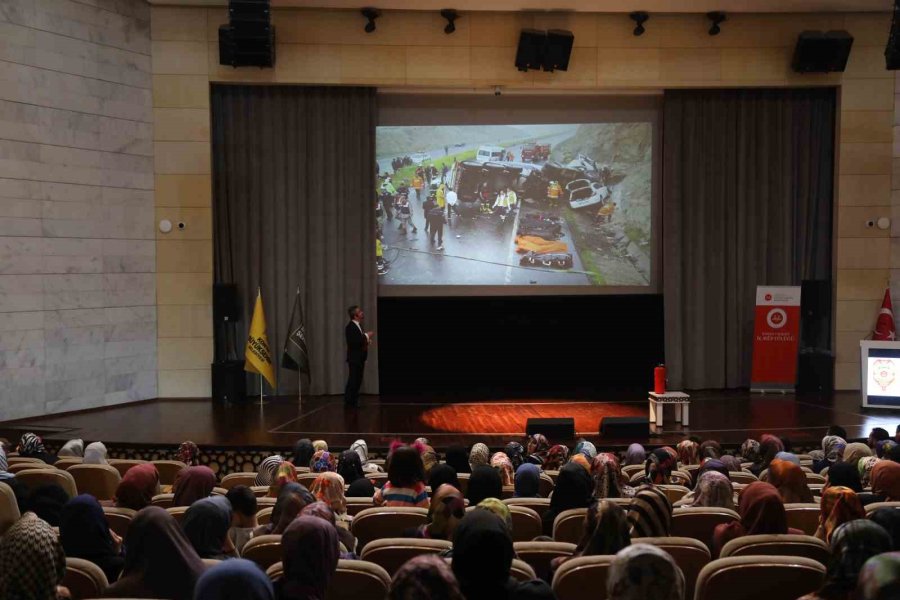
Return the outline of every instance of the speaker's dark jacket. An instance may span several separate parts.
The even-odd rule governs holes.
[[[364,334],[354,321],[350,320],[345,328],[345,335],[347,351],[347,357],[346,359],[348,363],[364,363],[367,358],[368,340]]]

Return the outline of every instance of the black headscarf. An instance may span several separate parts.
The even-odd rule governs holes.
[[[825,584],[818,595],[824,597],[842,596],[855,590],[863,564],[871,557],[891,551],[892,541],[887,531],[879,525],[867,519],[855,519],[839,526],[832,535],[831,544],[832,557],[828,567]]]
[[[505,589],[509,579],[509,571],[514,557],[513,542],[505,523],[492,512],[484,510],[474,510],[467,513],[454,531],[452,569],[467,600],[492,599],[506,596]]]
[[[337,473],[341,475],[344,480],[345,484],[349,485],[361,478],[365,477],[360,457],[358,453],[352,450],[345,450],[340,456],[337,467]]]
[[[550,502],[550,507],[542,515],[543,530],[546,535],[552,535],[553,522],[558,515],[566,510],[577,508],[585,508],[589,506],[593,496],[593,481],[588,471],[581,465],[569,462],[565,464],[560,470]]]
[[[861,493],[863,489],[858,470],[857,464],[839,462],[832,464],[827,473],[828,484],[830,487],[837,486],[842,486],[850,488],[857,493]]]
[[[433,495],[442,484],[448,484],[459,490],[460,486],[457,474],[454,468],[446,464],[436,464],[431,470],[428,476],[428,483]]]
[[[223,496],[212,496],[194,502],[185,513],[181,525],[187,537],[201,558],[224,559],[223,549],[231,524],[232,508],[228,499]]]
[[[62,512],[64,506],[69,500],[68,494],[57,484],[50,483],[37,486],[37,487],[30,491],[27,503],[29,511],[33,512],[40,518],[52,526],[59,526]]]
[[[280,600],[324,600],[329,583],[336,570],[339,558],[339,542],[336,528],[323,519],[311,516],[301,516],[294,520],[282,535],[282,562],[285,574],[280,582]]]
[[[308,467],[314,453],[314,449],[311,440],[307,438],[304,438],[297,441],[294,447],[292,464],[296,466]]]
[[[373,497],[375,493],[375,485],[367,478],[362,478],[355,481],[350,485],[346,493],[346,497]]]
[[[503,451],[506,453],[513,465],[513,469],[517,470],[525,460],[525,450],[521,443],[515,442],[509,442]]]
[[[455,470],[457,474],[471,472],[471,468],[469,464],[469,458],[467,450],[463,447],[458,445],[452,445],[447,448],[446,457],[446,461],[445,462]]]
[[[880,508],[869,514],[868,519],[881,526],[888,532],[891,537],[893,545],[892,551],[896,552],[900,550],[900,510],[893,508]]]
[[[85,493],[69,500],[63,507],[59,525],[61,542],[67,557],[80,558],[94,563],[104,571],[108,581],[116,581],[124,564],[124,558],[118,555],[102,508],[96,498]]]
[[[500,498],[502,494],[502,481],[498,471],[490,466],[482,465],[478,465],[473,471],[470,477],[466,495],[470,506],[475,506],[480,502],[486,498]]]

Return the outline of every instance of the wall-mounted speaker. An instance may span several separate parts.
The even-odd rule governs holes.
[[[244,369],[244,360],[233,360],[211,363],[211,389],[213,401],[220,403],[241,403],[246,401],[246,373]]]
[[[792,61],[792,67],[794,71],[802,73],[818,73],[841,72],[845,70],[854,38],[846,31],[831,31],[827,32],[815,31],[804,31],[798,37]]]
[[[521,71],[526,71],[530,69],[540,69],[550,72],[557,70],[567,71],[575,36],[571,31],[561,30],[553,30],[545,31],[533,29],[523,29],[520,33],[515,62],[516,68]]]
[[[546,32],[533,29],[521,29],[516,56],[515,65],[519,71],[526,71],[530,69],[540,69],[542,64],[543,58],[544,48],[546,41]]]
[[[215,283],[213,287],[213,315],[214,323],[237,322],[241,317],[240,304],[238,300],[238,293],[236,284],[226,283]]]
[[[275,60],[275,30],[271,22],[270,0],[229,0],[229,24],[219,27],[219,63],[235,67],[244,66],[273,67]]]
[[[574,36],[571,31],[561,30],[548,30],[546,48],[543,63],[543,70],[550,72],[556,70],[567,71],[574,41]]]
[[[894,0],[892,23],[887,44],[885,51],[886,65],[886,70],[896,70],[900,69],[900,0]]]

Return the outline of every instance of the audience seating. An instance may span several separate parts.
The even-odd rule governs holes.
[[[709,507],[686,507],[674,508],[670,535],[677,537],[687,537],[696,539],[706,544],[711,543],[716,525],[740,521],[740,515],[735,511],[727,508]]]
[[[868,516],[875,511],[882,508],[887,508],[900,509],[900,502],[896,501],[891,502],[877,502],[869,504],[865,506],[866,515]]]
[[[805,557],[763,556],[758,555],[722,558],[712,561],[702,569],[697,581],[694,600],[720,600],[724,598],[736,599],[794,600],[821,587],[826,573],[825,567],[817,561]]]
[[[205,567],[208,569],[218,564],[223,561],[218,559],[206,558],[201,558],[201,560]]]
[[[268,534],[254,537],[247,541],[241,551],[241,557],[254,562],[264,570],[282,559],[281,535],[277,534]]]
[[[452,548],[451,541],[432,539],[395,538],[385,538],[372,541],[366,545],[361,554],[359,559],[377,564],[383,568],[392,576],[404,563],[418,555],[427,554],[439,554]]]
[[[808,484],[826,484],[826,478],[822,475],[810,472],[805,473]]]
[[[581,540],[584,532],[584,520],[587,512],[587,508],[578,508],[566,510],[558,514],[554,520],[552,538],[558,542],[566,542],[576,544]]]
[[[257,521],[259,525],[265,525],[271,523],[271,517],[274,507],[267,507],[262,509],[257,512]]]
[[[37,469],[27,469],[16,473],[16,478],[20,481],[30,490],[45,484],[54,484],[60,486],[67,494],[71,499],[78,495],[77,487],[74,479],[71,474],[66,471],[53,468],[39,468]]]
[[[124,539],[132,520],[137,513],[137,511],[128,508],[110,507],[103,507],[104,514],[108,525],[111,530]]]
[[[681,499],[685,496],[690,493],[691,490],[683,485],[666,484],[668,485],[662,485],[656,486],[665,493],[667,497],[673,504]]]
[[[524,506],[530,508],[542,516],[544,512],[549,509],[549,498],[512,498],[508,499],[504,499],[503,502],[510,506]]]
[[[538,577],[532,567],[526,562],[518,558],[514,558],[510,568],[510,576],[519,581],[520,582],[525,582],[532,581]]]
[[[264,497],[257,497],[257,506],[258,510],[267,507],[274,507],[277,500],[276,498]]]
[[[174,484],[177,474],[187,466],[184,462],[175,460],[155,460],[151,462],[156,466],[160,480],[160,485],[169,486]]]
[[[364,509],[374,507],[372,497],[346,497],[346,503],[348,515],[354,516]]]
[[[515,493],[515,489],[514,486],[503,486],[501,492],[500,499],[508,499],[513,497]]]
[[[183,519],[185,514],[189,507],[185,506],[171,506],[164,509],[177,520],[180,524]]]
[[[558,600],[583,600],[587,593],[592,600],[604,600],[608,598],[606,587],[606,583],[610,566],[614,558],[613,554],[572,558],[561,565],[554,575],[552,582],[552,588]]]
[[[459,490],[464,497],[466,496],[467,492],[470,475],[470,473],[458,473],[457,476],[460,486]]]
[[[6,530],[14,524],[21,516],[15,496],[11,487],[4,483],[0,482],[0,537],[5,534]]]
[[[258,498],[267,497],[269,490],[269,486],[249,486],[254,495]]]
[[[70,591],[72,600],[82,600],[100,598],[109,584],[107,578],[102,569],[93,563],[83,559],[71,557],[65,557],[66,566],[65,574],[60,585],[64,586]]]
[[[829,564],[831,554],[829,546],[823,541],[813,536],[784,534],[784,535],[769,534],[759,535],[743,536],[727,542],[720,552],[720,559],[732,556],[762,555],[797,556],[809,558],[817,561],[826,566]]]
[[[53,465],[42,462],[27,462],[25,463],[17,463],[9,465],[8,472],[15,474],[25,470],[44,469],[53,469],[57,468]]]
[[[156,494],[151,500],[151,505],[158,506],[163,508],[167,508],[172,506],[174,502],[174,494],[170,493]]]
[[[677,485],[684,486],[688,487],[692,485],[692,478],[690,474],[684,471],[678,470],[673,470],[670,476],[670,480],[672,485]]]
[[[366,561],[358,560],[342,560],[338,562],[337,570],[330,583],[326,596],[326,600],[384,600],[389,590],[391,581],[390,575],[380,566]]]
[[[396,537],[402,537],[405,530],[414,529],[427,522],[428,511],[424,508],[412,507],[373,507],[361,511],[354,518],[351,524],[351,531],[358,541],[358,548],[363,549],[368,542],[381,538]]]
[[[302,485],[308,488],[311,488],[313,484],[320,474],[317,473],[297,473],[297,482]]]
[[[642,473],[646,470],[643,464],[636,464],[634,465],[626,465],[621,468],[622,473],[630,480],[634,474],[638,473]]]
[[[226,496],[228,492],[228,490],[224,488],[217,486],[215,486],[209,495],[214,496],[212,495]]]
[[[77,464],[71,466],[67,472],[72,476],[76,484],[78,492],[92,495],[100,501],[113,499],[118,486],[122,479],[119,471],[114,466],[98,464]]]
[[[554,487],[558,479],[559,474],[559,470],[547,470],[542,472],[547,475],[553,481],[554,485]]]
[[[283,576],[283,565],[281,561],[275,563],[266,569],[266,573],[269,578],[273,583],[279,581]]]
[[[788,526],[802,531],[807,535],[811,536],[814,535],[818,527],[821,509],[819,503],[785,503],[785,508]]]
[[[509,505],[513,527],[512,534],[514,542],[520,541],[524,542],[532,540],[542,534],[542,524],[541,517],[536,511],[529,507],[518,505]]]
[[[79,457],[62,457],[57,460],[52,466],[62,470],[66,470],[70,467],[77,464],[83,464],[83,458]]]
[[[683,573],[685,580],[685,599],[689,600],[693,597],[697,578],[700,572],[711,560],[711,553],[705,544],[697,539],[685,537],[648,537],[632,539],[632,544],[641,543],[653,545],[662,549],[669,553]]]
[[[387,482],[388,478],[387,473],[379,472],[377,473],[367,473],[366,478],[372,481],[376,488],[380,488]]]
[[[257,474],[250,472],[243,472],[239,473],[234,473],[227,475],[221,480],[220,485],[224,489],[229,490],[239,485],[250,487],[254,487]]]
[[[554,558],[571,556],[577,548],[575,544],[564,542],[532,541],[516,541],[513,546],[517,557],[531,566],[539,578],[549,582],[551,574],[551,562]]]
[[[741,471],[739,472],[730,472],[729,477],[733,483],[748,484],[755,482],[759,480],[755,475],[748,471]]]
[[[128,470],[134,466],[141,464],[145,464],[149,461],[133,459],[109,459],[108,464],[119,472],[121,477],[124,477]]]
[[[555,485],[553,481],[549,476],[542,472],[539,479],[539,485],[538,492],[539,496],[549,498],[555,488]]]
[[[40,459],[32,457],[22,457],[12,453],[7,453],[7,459],[8,465],[11,467],[16,464],[26,463],[30,463],[47,464]]]

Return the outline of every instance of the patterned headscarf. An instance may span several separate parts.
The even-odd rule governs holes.
[[[881,458],[885,458],[897,444],[894,440],[882,440],[877,442],[875,446],[875,452],[877,457]]]
[[[346,513],[346,501],[344,489],[344,480],[339,474],[332,472],[322,472],[316,479],[312,485],[310,492],[315,496],[317,500],[324,502],[329,505],[336,514],[342,515]]]
[[[319,439],[321,440],[316,440],[312,442],[312,444],[314,451],[318,451],[322,450],[327,451],[328,449],[328,445],[326,441]]]
[[[696,488],[694,498],[690,506],[705,507],[720,507],[724,508],[735,509],[733,498],[734,492],[732,484],[728,477],[716,471],[708,471],[700,475]]]
[[[856,590],[864,564],[871,557],[891,551],[892,547],[891,535],[882,527],[869,519],[856,519],[843,524],[835,530],[830,542],[832,558],[829,565],[825,589],[832,592],[844,592],[839,596],[835,594],[821,594],[825,597],[857,598]]]
[[[426,444],[422,444],[420,450],[420,455],[422,459],[425,474],[428,475],[433,467],[438,463],[438,457],[436,452],[432,446]]]
[[[513,527],[511,513],[509,507],[499,499],[495,498],[486,498],[477,504],[477,509],[487,510],[498,516],[506,525],[508,530],[512,535]]]
[[[179,447],[176,453],[176,460],[183,462],[188,466],[199,466],[199,457],[200,451],[198,446],[193,441],[184,441]]]
[[[857,464],[858,471],[860,476],[861,484],[864,488],[870,486],[871,482],[871,474],[875,465],[880,459],[874,456],[869,456],[859,460]]]
[[[388,600],[406,600],[412,598],[434,598],[442,600],[465,600],[457,581],[448,563],[442,558],[434,554],[424,554],[414,557],[402,565],[394,575],[388,596]]]
[[[83,463],[86,464],[108,464],[107,457],[107,449],[102,442],[94,442],[85,447]]]
[[[657,448],[650,454],[645,463],[645,478],[648,483],[657,484],[668,484],[670,481],[670,475],[676,463],[675,458],[664,448]]]
[[[41,437],[33,433],[28,432],[22,435],[18,449],[19,455],[25,457],[35,457],[47,453]]]
[[[821,501],[819,522],[824,534],[824,541],[830,543],[835,530],[841,525],[851,520],[865,518],[865,511],[855,492],[849,488],[842,486],[834,486],[824,490]]]
[[[787,452],[778,452],[775,456],[775,460],[779,460],[793,463],[799,467],[800,463],[799,457],[795,454]]]
[[[269,487],[268,497],[277,498],[283,486],[287,483],[297,481],[297,473],[296,469],[292,463],[288,461],[283,461],[278,467],[274,478]]]
[[[589,460],[587,461],[592,461],[597,455],[597,450],[594,444],[586,440],[581,439],[576,445],[574,450],[574,454],[582,454]]]
[[[313,456],[310,467],[311,472],[318,473],[336,471],[336,457],[326,450],[317,450]]]
[[[732,455],[726,454],[718,459],[725,465],[729,472],[738,472],[742,471],[740,459]]]
[[[539,465],[543,464],[547,451],[549,448],[549,442],[543,434],[537,433],[530,436],[526,445],[527,460]]]
[[[488,447],[482,443],[475,443],[472,447],[469,454],[469,463],[472,470],[473,470],[478,466],[489,465],[490,452]]]
[[[841,462],[844,450],[848,444],[842,437],[831,435],[823,437],[821,445],[827,461],[834,462]]]
[[[847,445],[843,452],[843,462],[849,463],[853,465],[858,465],[859,460],[863,458],[872,456],[873,454],[872,450],[867,444],[856,442]]]
[[[58,454],[59,457],[83,457],[84,451],[84,443],[82,439],[72,439],[65,443],[59,451]]]
[[[885,501],[900,501],[900,464],[889,460],[880,460],[873,468],[871,474],[871,485],[873,493],[885,496]]]
[[[678,459],[681,465],[694,465],[699,464],[699,444],[689,439],[685,439],[677,444],[676,448],[678,453]]]
[[[491,457],[490,466],[496,468],[500,474],[502,483],[505,486],[510,486],[514,485],[514,473],[513,464],[505,453],[501,452],[497,452]]]
[[[504,451],[512,463],[514,469],[518,469],[521,464],[523,464],[525,457],[525,449],[519,442],[510,442],[505,447]]]
[[[672,557],[665,551],[655,546],[638,543],[625,548],[616,555],[611,564],[606,584],[608,597],[618,600],[681,600],[684,596],[684,576]]]
[[[673,508],[671,503],[663,491],[649,485],[644,485],[637,490],[633,500],[628,507],[627,517],[631,527],[631,537],[666,537],[670,535]]]
[[[6,453],[3,447],[2,441],[0,443],[0,473],[7,472],[8,470],[8,461]]]
[[[5,534],[0,543],[0,598],[7,600],[56,600],[56,586],[61,582],[66,570],[64,551],[57,535],[50,525],[32,513],[25,513]]]
[[[740,454],[744,461],[745,462],[750,462],[757,463],[760,459],[760,444],[757,440],[751,439],[747,439],[742,444],[740,450]]]
[[[861,600],[890,600],[900,596],[900,552],[895,551],[874,556],[865,562],[859,576],[859,589],[862,593]]]
[[[453,533],[460,520],[465,516],[465,501],[458,489],[448,484],[443,484],[434,491],[429,508],[429,522],[420,528],[426,538],[452,540]]]
[[[255,481],[255,486],[270,486],[274,480],[278,468],[284,460],[281,455],[276,454],[268,457],[262,461],[259,467]]]
[[[777,488],[784,503],[810,503],[814,501],[812,493],[808,486],[806,476],[801,467],[791,462],[778,459],[771,461],[768,472],[768,482]]]
[[[547,452],[542,467],[545,470],[558,470],[566,461],[570,452],[565,445],[558,444],[551,447]]]
[[[706,440],[699,445],[699,454],[701,459],[709,458],[718,459],[722,454],[722,449],[720,443],[714,440]]]
[[[600,453],[593,460],[591,464],[591,476],[594,484],[593,497],[597,499],[602,499],[621,496],[619,476],[619,467],[614,455],[610,453]]]
[[[643,446],[637,443],[632,443],[626,451],[625,461],[624,466],[643,464],[646,459],[646,452]]]
[[[570,463],[574,463],[579,465],[583,467],[589,474],[591,470],[591,462],[584,454],[580,453],[574,453],[569,460]]]

